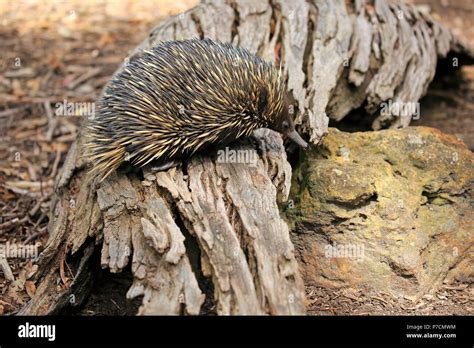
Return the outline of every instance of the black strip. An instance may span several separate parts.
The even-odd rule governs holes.
[[[446,345],[450,347],[463,346],[472,347],[474,322],[473,317],[448,317],[444,316],[406,317],[309,317],[219,317],[215,316],[185,317],[92,317],[64,316],[62,317],[0,317],[0,347],[5,348],[19,344],[23,346],[39,344],[43,345],[98,344],[134,344],[153,344],[157,346],[177,343],[194,345],[226,344],[230,343],[243,344],[270,344],[281,343],[293,346],[307,342],[313,346],[342,344],[351,346],[372,344],[383,345],[403,345],[428,346]],[[50,342],[45,338],[18,338],[19,325],[27,324],[55,324],[55,342]],[[429,338],[435,334],[455,334],[456,338]],[[407,334],[429,334],[423,338],[407,338]]]

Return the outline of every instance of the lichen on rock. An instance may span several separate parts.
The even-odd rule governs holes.
[[[306,154],[294,175],[291,194],[296,203],[293,209],[287,209],[286,216],[293,229],[292,238],[299,256],[301,270],[306,283],[334,287],[358,287],[363,286],[395,295],[417,297],[438,287],[443,281],[473,279],[473,216],[474,155],[462,142],[437,130],[423,127],[410,127],[402,130],[386,130],[374,132],[346,133],[331,129],[322,146]]]

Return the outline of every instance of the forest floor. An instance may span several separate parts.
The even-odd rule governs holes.
[[[55,2],[6,2],[0,9],[0,139],[0,244],[37,244],[40,253],[48,238],[47,227],[50,201],[55,177],[58,173],[84,119],[78,116],[54,117],[55,108],[64,103],[92,103],[98,98],[103,87],[123,60],[148,34],[159,21],[172,14],[180,13],[194,4],[195,0],[164,0],[157,7],[155,2],[124,0],[113,2],[70,0]],[[308,313],[318,315],[463,314],[473,314],[473,287],[465,284],[450,284],[418,300],[395,299],[386,294],[371,294],[361,289],[327,289],[307,285]],[[465,66],[455,75],[444,75],[440,73],[421,102],[422,118],[413,125],[433,126],[460,137],[474,150],[474,68]],[[80,313],[86,315],[109,314],[133,314],[138,303],[127,303],[124,295],[130,283],[129,275],[112,275],[98,269],[96,290]],[[0,271],[0,315],[15,314],[35,292],[35,283],[30,280],[37,267],[31,260],[9,258],[8,262],[15,280],[10,283]],[[474,6],[471,1],[456,1],[436,0],[429,2],[435,17],[444,22],[463,40],[472,40],[474,32]]]
[[[85,118],[78,116],[54,117],[56,108],[65,103],[93,103],[99,96],[103,87],[121,63],[129,54],[148,34],[157,23],[170,15],[181,13],[195,4],[197,0],[164,0],[158,5],[153,1],[136,1],[132,0],[110,1],[55,0],[46,2],[23,1],[2,3],[0,7],[0,136],[2,140],[0,144],[0,245],[12,244],[37,244],[40,253],[48,238],[47,226],[50,202],[54,180],[64,161],[69,148]],[[35,284],[29,280],[37,267],[31,262],[20,259],[8,259],[15,280],[11,285],[0,271],[0,315],[17,312],[35,291]]]

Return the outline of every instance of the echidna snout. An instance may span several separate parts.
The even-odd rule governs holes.
[[[308,144],[299,134],[295,129],[295,126],[293,118],[289,112],[289,105],[287,100],[285,100],[284,106],[278,117],[274,120],[272,124],[269,125],[269,128],[278,132],[282,134],[290,139],[302,148],[306,149],[308,148]]]

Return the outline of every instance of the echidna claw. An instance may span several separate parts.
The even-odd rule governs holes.
[[[151,166],[150,170],[153,172],[158,172],[167,170],[171,168],[179,166],[181,164],[181,160],[172,160],[170,161],[156,165]]]

